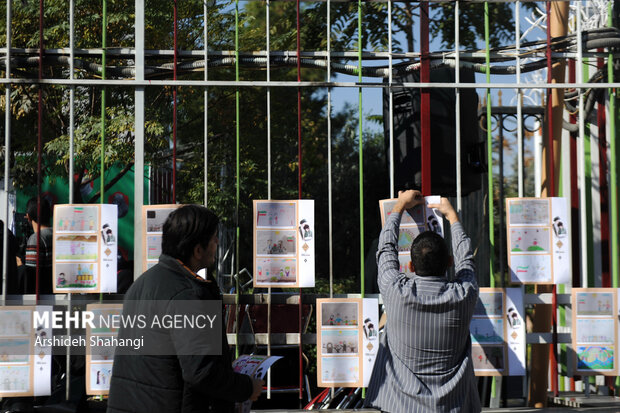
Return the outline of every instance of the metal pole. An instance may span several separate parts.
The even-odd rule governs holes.
[[[395,198],[394,158],[394,136],[393,91],[392,87],[393,79],[393,59],[392,52],[393,54],[392,43],[392,1],[388,0],[388,50],[389,54],[388,58],[389,78],[388,76],[389,84],[389,154],[388,156],[389,162],[390,198]]]
[[[579,166],[578,171],[580,171],[579,177],[580,217],[580,225],[579,238],[581,245],[581,284],[584,288],[589,286],[588,279],[588,241],[587,237],[588,215],[587,209],[586,158],[586,135],[590,134],[585,132],[585,124],[586,120],[584,114],[583,90],[579,87],[578,106],[578,111],[579,115],[578,119],[579,135]],[[576,13],[577,17],[576,21],[577,27],[577,65],[576,69],[577,73],[577,78],[581,81],[588,78],[588,70],[587,63],[584,63],[581,30],[581,5],[578,1]]]
[[[488,201],[490,254],[489,255],[489,283],[490,287],[495,287],[494,272],[494,256],[495,252],[494,245],[494,202],[493,183],[492,156],[493,150],[492,146],[491,99],[491,93],[489,88],[486,92],[486,116],[487,138],[488,188]],[[490,35],[489,22],[489,4],[485,0],[484,13],[485,39],[486,54],[485,52],[486,74],[486,82],[490,84],[490,44],[489,39]]]
[[[523,117],[522,113],[523,99],[522,89],[518,88],[517,91],[517,141],[518,153],[517,157],[518,169],[518,197],[524,197],[524,167],[523,150],[524,146],[523,139]],[[515,27],[516,71],[516,77],[517,85],[520,85],[521,81],[521,69],[520,46],[521,41],[520,28],[520,15],[521,1],[517,0],[515,7]]]
[[[331,89],[327,88],[327,129],[328,173],[328,221],[329,243],[329,292],[330,298],[333,298],[333,210],[332,205],[333,201],[332,190],[332,168],[331,115]],[[331,79],[331,0],[327,0],[327,67],[326,80],[328,83]],[[388,10],[392,2],[388,1]],[[388,35],[391,36],[391,29]]]
[[[11,88],[10,84],[5,84],[5,155],[4,174],[5,206],[3,238],[3,243],[2,256],[4,257],[2,267],[2,305],[6,305],[7,285],[8,259],[8,250],[9,204],[10,165],[11,147]],[[7,0],[6,5],[6,48],[5,76],[7,80],[11,78],[11,52],[12,34],[11,30],[12,20],[12,0]]]
[[[172,160],[172,203],[177,203],[176,188],[177,153],[177,86],[173,86],[173,114],[172,131],[173,135]],[[173,0],[173,5],[173,76],[173,80],[177,80],[178,49],[177,28],[177,15],[178,13],[177,0]]]
[[[204,189],[204,204],[206,208],[208,205],[208,88],[205,87],[203,92],[204,98],[204,167],[204,175],[203,179]],[[205,1],[203,5],[204,20],[203,21],[204,51],[204,80],[208,81],[208,16],[207,1]]]
[[[611,88],[608,93],[609,99],[609,124],[610,132],[609,136],[610,148],[610,165],[609,169],[610,173],[611,201],[610,209],[611,211],[611,241],[612,271],[612,284],[613,288],[618,288],[620,272],[620,261],[619,257],[620,253],[619,242],[618,185],[617,156],[616,113],[617,88]],[[614,73],[613,54],[610,49],[608,60],[608,83],[614,83]],[[608,2],[608,23],[609,27],[613,27],[613,23],[612,14],[613,10],[612,3]]]
[[[461,97],[460,90],[457,86],[455,90],[455,105],[456,157],[456,185],[457,207],[457,212],[461,213],[462,207],[462,177],[461,144],[461,131],[460,127],[461,123],[461,116],[460,105]],[[455,83],[460,84],[460,4],[460,0],[456,0],[455,5]]]
[[[134,123],[135,136],[134,149],[135,153],[134,198],[134,281],[142,272],[143,250],[140,246],[142,245],[142,229],[144,224],[142,218],[142,206],[144,202],[144,132],[145,120],[144,115],[145,91],[145,87],[136,87],[134,91],[135,101],[134,108],[135,114]],[[144,0],[135,0],[135,45],[136,81],[144,81],[144,46],[145,40],[144,35],[145,25]]]

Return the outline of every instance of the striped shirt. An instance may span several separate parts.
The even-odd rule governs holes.
[[[370,382],[365,405],[393,413],[409,412],[479,412],[481,408],[471,358],[471,345],[469,326],[478,295],[478,288],[470,240],[458,222],[451,226],[452,246],[455,262],[455,280],[449,280],[443,276],[421,277],[416,275],[409,277],[399,272],[399,263],[397,249],[401,214],[391,214],[381,233],[377,255],[378,267],[378,283],[388,315],[385,331],[381,337],[379,350]]]
[[[52,249],[53,245],[53,230],[50,228],[42,228],[41,233],[39,251],[39,265],[42,267],[51,267],[52,263],[53,253]],[[25,265],[29,267],[37,267],[37,233],[33,233],[28,239],[26,250]]]

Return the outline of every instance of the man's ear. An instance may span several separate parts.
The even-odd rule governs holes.
[[[409,268],[412,273],[415,273],[415,268],[412,261],[409,261]]]
[[[198,260],[202,257],[203,251],[204,250],[200,244],[201,243],[197,243],[194,247],[192,251],[193,257]]]

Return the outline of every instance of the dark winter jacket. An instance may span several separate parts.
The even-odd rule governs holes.
[[[107,413],[136,412],[153,413],[158,412],[175,413],[214,412],[223,413],[232,411],[234,403],[247,400],[252,395],[252,382],[249,376],[236,373],[232,370],[230,357],[225,332],[222,330],[222,355],[178,355],[158,356],[137,354],[133,355],[115,354]],[[132,305],[131,312],[149,311],[145,308],[150,300],[217,300],[221,298],[216,282],[211,279],[205,282],[171,256],[162,255],[158,264],[139,277],[125,295],[125,310]],[[187,337],[181,337],[177,334],[144,331],[146,341],[149,334],[159,334],[159,340],[170,345],[175,349],[193,342],[188,336],[186,342],[178,343]],[[121,327],[118,334],[119,339],[131,333]]]

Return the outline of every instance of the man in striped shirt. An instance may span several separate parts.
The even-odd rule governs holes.
[[[37,264],[39,267],[39,284],[38,291],[42,294],[52,294],[52,265],[53,231],[50,226],[51,216],[51,208],[49,202],[41,196],[40,201],[40,217],[38,213],[37,198],[32,198],[27,202],[26,211],[26,217],[34,232],[28,239],[26,248],[25,265],[25,277],[23,289],[25,293],[35,293],[36,287],[36,272]],[[39,253],[37,255],[37,245],[38,231],[40,234]]]
[[[442,197],[440,203],[428,205],[443,214],[450,223],[456,277],[452,281],[446,277],[446,271],[452,262],[446,243],[439,235],[431,231],[422,232],[413,242],[411,252],[411,269],[415,274],[409,277],[399,272],[400,267],[397,252],[400,221],[403,212],[425,202],[419,191],[409,190],[399,193],[398,200],[381,233],[377,255],[378,267],[378,283],[388,315],[387,322],[372,375],[365,404],[392,413],[409,412],[479,412],[481,408],[471,360],[471,345],[469,325],[478,296],[478,288],[470,240],[463,230],[457,214],[447,199]]]

